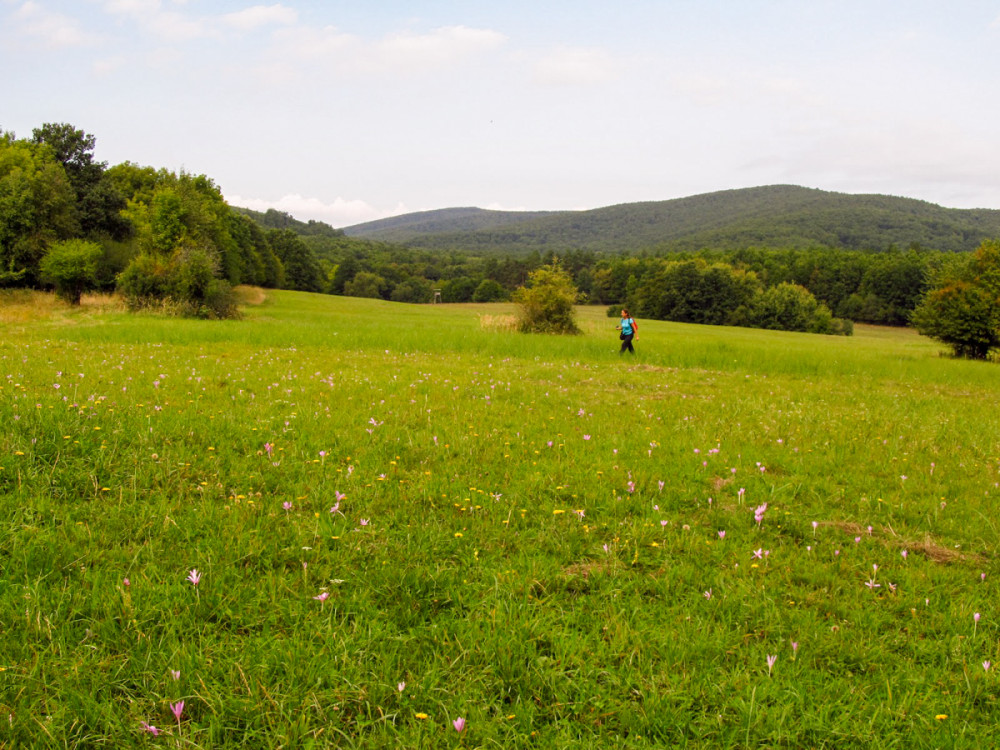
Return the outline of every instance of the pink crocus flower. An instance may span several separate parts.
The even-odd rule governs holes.
[[[323,591],[318,595],[312,598],[321,602],[325,602],[329,597],[331,593]]]
[[[770,677],[774,665],[777,659],[777,654],[773,655],[767,655],[766,659],[769,673]]]
[[[169,672],[171,676],[174,681],[178,681],[180,678],[181,674],[180,670],[172,670],[172,668]]]
[[[273,444],[266,442],[264,445],[264,449],[268,456],[272,455],[273,449]]]
[[[140,722],[143,731],[147,732],[154,736],[158,736],[162,730],[144,721]]]
[[[404,681],[400,681],[397,685],[397,689],[399,693],[405,692],[404,691],[406,687],[406,682]]]
[[[123,584],[126,588],[130,587],[130,579],[126,577],[126,578],[123,579]]]
[[[293,504],[289,501],[285,501],[282,505],[283,509],[287,512],[288,512],[293,508]]]
[[[591,436],[589,434],[586,434],[582,436],[585,441],[589,441],[591,438]]]
[[[758,549],[753,551],[752,559],[763,559],[763,550],[764,549],[760,548]]]
[[[368,520],[370,519],[362,518],[360,520],[360,525],[363,527],[369,525],[370,521]]]
[[[724,530],[719,530],[718,532],[718,536],[720,540],[724,539],[726,535],[726,531]]]
[[[461,734],[465,730],[466,726],[466,720],[462,717],[458,717],[452,722],[453,726],[457,732]]]
[[[903,550],[900,552],[901,556],[904,560],[907,559],[908,555],[908,550]]]
[[[793,655],[796,654],[799,647],[799,643],[795,641],[791,641],[791,646],[793,651]]]
[[[201,579],[202,575],[197,569],[192,569],[189,573],[187,578],[194,586],[198,585]]]
[[[713,593],[711,588],[702,593],[707,600],[709,600],[712,598]]]
[[[181,700],[174,704],[174,703],[169,704],[170,708],[179,724],[183,712],[185,703]]]
[[[989,670],[991,666],[991,662],[987,660],[982,663],[984,670],[985,671],[989,671]]]

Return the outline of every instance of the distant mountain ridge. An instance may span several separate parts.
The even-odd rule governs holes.
[[[502,211],[468,207],[459,207],[410,213],[351,226],[344,230],[349,236],[364,237],[394,242],[400,239],[430,234],[482,231],[557,215],[563,212],[549,211]]]
[[[777,185],[715,192],[666,201],[629,203],[584,211],[507,212],[470,208],[455,208],[414,213],[347,227],[343,230],[348,236],[399,243],[416,248],[471,251],[476,253],[586,250],[597,252],[698,250],[704,248],[732,249],[740,247],[804,247],[819,246],[867,250],[915,246],[955,252],[974,250],[984,238],[1000,237],[1000,209],[952,209],[916,199],[882,195],[854,195],[788,185]]]

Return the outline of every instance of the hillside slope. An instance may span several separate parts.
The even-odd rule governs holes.
[[[345,228],[345,233],[351,236],[394,242],[405,242],[415,237],[434,234],[483,231],[531,221],[537,219],[556,215],[560,212],[512,212],[463,207],[416,212],[360,224]]]
[[[596,252],[694,250],[706,247],[726,249],[750,246],[791,247],[825,246],[852,249],[883,249],[893,245],[904,247],[916,244],[929,248],[956,252],[972,250],[985,238],[1000,236],[1000,211],[984,209],[951,209],[915,199],[880,195],[851,195],[787,185],[780,185],[715,192],[667,201],[631,203],[578,212],[507,213],[474,209],[452,209],[408,215],[346,228],[345,233],[430,249],[460,249],[477,253],[585,250]]]

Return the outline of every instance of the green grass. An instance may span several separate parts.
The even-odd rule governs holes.
[[[523,336],[482,325],[504,306],[410,306],[277,292],[239,322],[205,322],[50,306],[32,322],[9,316],[0,353],[0,747],[848,747],[897,748],[988,747],[998,742],[997,501],[1000,476],[997,366],[951,360],[910,331],[865,328],[849,339],[640,321],[636,358],[621,360],[613,321],[594,309],[581,310],[582,337]],[[169,708],[185,700],[179,724]],[[164,729],[155,738],[140,722]],[[760,525],[753,510],[768,503]]]

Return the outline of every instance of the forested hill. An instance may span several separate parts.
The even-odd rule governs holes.
[[[344,232],[325,223],[313,220],[305,222],[296,219],[288,213],[269,208],[266,212],[260,212],[248,208],[232,206],[233,210],[250,218],[265,229],[289,229],[299,235],[305,236],[342,237]]]
[[[417,212],[351,226],[343,230],[350,236],[375,239],[388,242],[407,243],[411,238],[437,234],[484,231],[521,224],[542,218],[560,216],[565,212],[537,211],[533,212],[503,211],[464,207]]]
[[[1000,237],[1000,209],[951,209],[915,199],[880,195],[853,195],[785,185],[778,185],[716,192],[667,201],[631,203],[584,211],[553,212],[548,214],[495,212],[476,209],[449,209],[402,216],[345,228],[345,234],[430,249],[459,249],[475,253],[586,250],[598,252],[700,250],[704,248],[733,249],[745,247],[828,247],[863,250],[918,246],[945,251],[972,251],[985,238]]]

